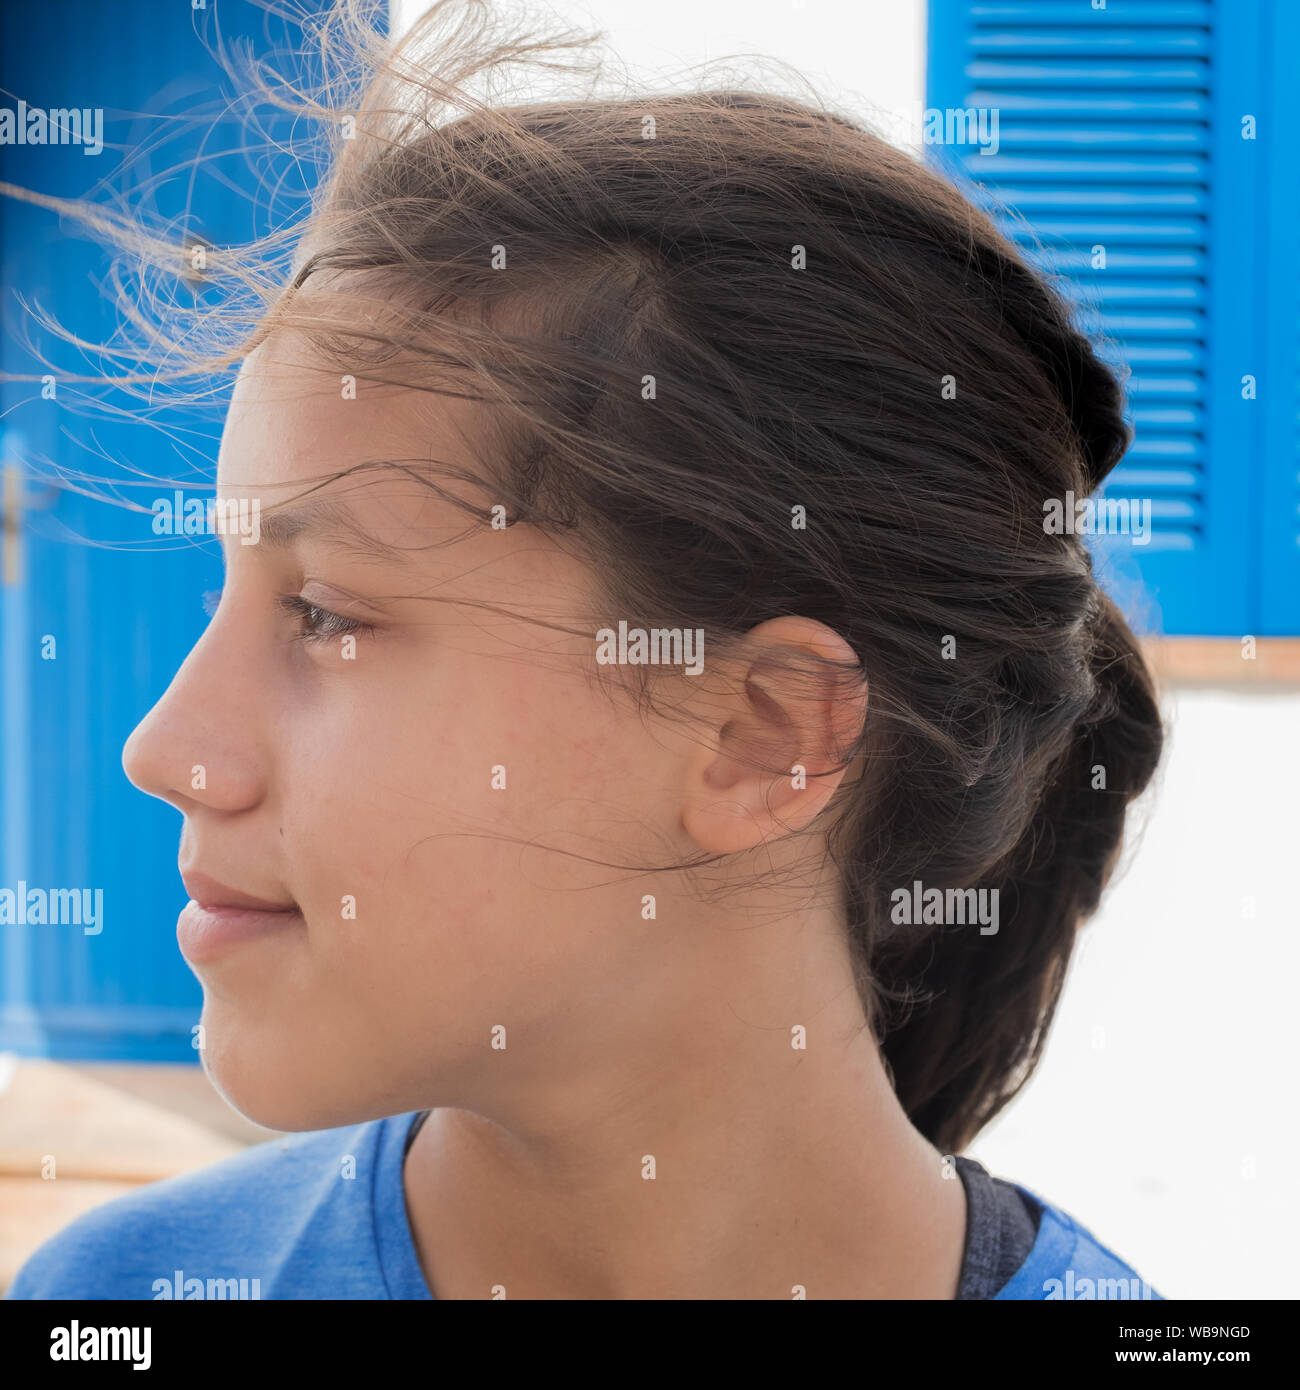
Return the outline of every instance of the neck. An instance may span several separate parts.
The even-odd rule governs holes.
[[[499,1285],[510,1299],[953,1298],[959,1281],[966,1222],[964,1190],[954,1170],[908,1121],[889,1084],[855,992],[839,973],[837,988],[828,993],[804,959],[805,975],[778,972],[756,996],[753,978],[704,1006],[708,991],[660,1028],[652,1047],[639,1030],[614,1026],[594,1036],[583,1063],[548,1081],[533,1074],[511,1103],[498,1096],[484,1109],[435,1108],[412,1146],[405,1172],[407,1208],[425,1276],[436,1298],[491,1298]],[[806,1028],[806,1047],[791,1046],[796,1024]]]

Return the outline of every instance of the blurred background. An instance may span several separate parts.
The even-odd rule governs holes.
[[[685,0],[558,2],[551,12],[605,33],[628,72],[664,90],[694,84],[691,65],[727,59],[732,81],[798,91],[794,69],[832,105],[940,166],[1062,283],[1109,358],[1126,370],[1135,442],[1106,495],[1150,506],[1151,535],[1096,538],[1099,572],[1144,636],[1161,679],[1171,738],[1162,776],[1142,804],[1121,878],[1084,934],[1041,1067],[1020,1097],[972,1146],[973,1157],[1070,1211],[1168,1297],[1296,1297],[1300,1284],[1281,1234],[1300,1223],[1287,1155],[1297,1149],[1292,1008],[1300,958],[1296,879],[1300,769],[1300,149],[1284,113],[1300,67],[1300,5],[1287,0]],[[204,1079],[192,1043],[202,995],[175,947],[177,815],[129,786],[118,761],[126,736],[164,689],[203,626],[202,593],[220,585],[220,558],[212,539],[155,536],[148,510],[158,487],[134,487],[132,470],[209,488],[221,420],[85,393],[54,370],[45,382],[0,382],[0,887],[102,889],[101,927],[0,923],[0,1288],[37,1243],[92,1204],[272,1136],[229,1110]],[[264,232],[301,206],[315,175],[293,150],[294,130],[262,114],[267,150],[254,154],[236,124],[213,125],[232,89],[212,50],[217,37],[255,53],[284,50],[284,28],[247,1],[62,0],[0,8],[0,110],[103,110],[103,145],[0,143],[0,180],[52,196],[137,201],[196,241],[217,245]],[[95,369],[41,326],[44,313],[94,342],[111,337],[119,315],[105,291],[112,259],[47,208],[0,198],[0,371],[42,374],[42,354],[76,372]],[[143,513],[109,506],[50,480],[73,469],[116,478]],[[379,21],[402,30],[424,6],[397,2]]]

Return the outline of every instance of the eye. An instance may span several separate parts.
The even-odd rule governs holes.
[[[371,631],[370,625],[309,603],[297,594],[284,594],[277,597],[277,604],[282,611],[298,619],[299,628],[294,637],[308,641],[328,640],[341,636]]]

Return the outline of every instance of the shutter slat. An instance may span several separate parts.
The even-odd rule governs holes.
[[[990,109],[996,104],[1002,112],[1025,118],[1046,121],[1086,120],[1096,122],[1098,131],[1104,134],[1111,118],[1127,123],[1134,120],[1195,122],[1209,120],[1210,104],[1204,93],[1176,91],[1140,92],[1121,90],[1111,93],[1059,91],[1048,94],[1028,88],[1023,91],[1008,90],[1004,84],[997,90],[974,89],[965,103],[970,107]]]
[[[1158,218],[1133,216],[1121,219],[1097,217],[1071,219],[1057,215],[1035,219],[1031,237],[1022,224],[1003,217],[994,218],[1000,230],[1022,244],[1035,240],[1064,242],[1068,244],[1088,246],[1098,242],[1111,246],[1158,244],[1162,246],[1192,247],[1203,254],[1205,243],[1205,226],[1201,219],[1177,217]]]
[[[999,147],[1002,151],[1052,149],[1085,151],[1091,155],[1123,150],[1143,151],[1158,150],[1172,156],[1200,152],[1206,148],[1205,131],[1193,125],[1171,123],[1158,129],[1143,129],[1127,123],[1105,126],[1087,132],[1065,125],[1054,119],[1031,124],[1027,118],[1024,124],[999,131]]]
[[[1197,62],[1148,60],[1084,63],[1076,61],[1026,60],[1016,62],[973,60],[966,65],[965,74],[971,87],[982,84],[998,89],[1018,87],[1068,89],[1086,92],[1099,88],[1112,88],[1125,93],[1142,88],[1161,89],[1170,88],[1204,90],[1207,81],[1206,64]]]
[[[1124,273],[1139,274],[1148,282],[1157,277],[1203,277],[1206,269],[1205,257],[1195,252],[1167,251],[1107,252],[1107,277],[1114,277],[1113,283]],[[1093,274],[1092,254],[1088,251],[1060,250],[1043,250],[1037,258],[1040,264],[1053,274],[1085,279]]]
[[[1104,158],[1063,150],[1060,155],[981,155],[971,170],[973,174],[1007,183],[1042,180],[1054,189],[1061,184],[1069,185],[1066,190],[1094,200],[1099,192],[1087,186],[1096,183],[1108,190],[1115,185],[1133,182],[1201,186],[1208,180],[1208,160],[1176,156],[1166,152],[1151,154],[1137,153],[1121,158]]]
[[[1004,0],[1003,4],[985,0],[967,6],[973,20],[980,25],[1003,25],[1018,28],[1056,24],[1079,28],[1081,7],[1080,0]],[[1213,11],[1212,0],[1108,0],[1107,9],[1102,14],[1109,18],[1140,23],[1144,27],[1163,25],[1204,27],[1210,24]]]
[[[1104,290],[1105,303],[1109,306],[1122,305],[1147,305],[1163,308],[1171,306],[1202,306],[1205,301],[1204,287],[1175,277],[1165,281],[1140,281],[1100,284],[1100,277],[1090,276],[1086,279],[1068,281],[1062,288],[1065,297],[1085,306]]]
[[[999,187],[997,194],[999,199],[1017,208],[1027,216],[1040,209],[1046,212],[1071,211],[1105,213],[1155,213],[1166,211],[1176,214],[1207,216],[1209,211],[1209,193],[1203,186],[1188,185],[1155,191],[1146,187],[1124,188],[1113,187],[1083,188],[1045,186]],[[973,177],[979,177],[979,166],[974,166],[970,171]]]

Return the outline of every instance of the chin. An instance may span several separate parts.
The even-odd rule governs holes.
[[[265,1039],[251,1040],[243,1029],[209,1022],[205,1008],[204,1025],[207,1045],[201,1054],[204,1073],[227,1104],[251,1122],[272,1131],[299,1132],[348,1126],[372,1117],[363,1106],[350,1103],[347,1097],[338,1095],[337,1082],[328,1065],[302,1056],[301,1048],[289,1044],[281,1051],[267,1045]]]

